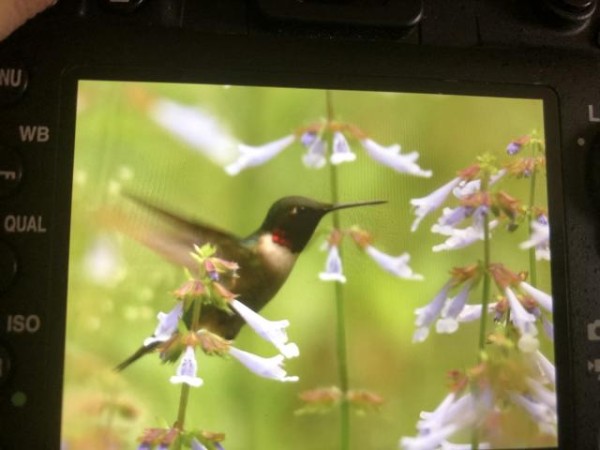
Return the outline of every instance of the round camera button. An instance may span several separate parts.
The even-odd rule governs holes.
[[[13,103],[20,99],[26,90],[28,85],[29,75],[27,70],[21,64],[16,64],[14,65],[0,65],[0,105],[8,105]]]
[[[0,147],[0,197],[4,197],[13,193],[19,185],[20,185],[23,173],[23,167],[21,158],[18,153],[11,149],[1,146]]]

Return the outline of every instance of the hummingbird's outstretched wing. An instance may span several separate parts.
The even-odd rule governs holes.
[[[124,194],[127,198],[150,214],[152,221],[132,213],[114,210],[110,211],[108,221],[111,226],[124,233],[156,252],[167,260],[179,266],[188,267],[193,273],[196,269],[197,263],[190,255],[194,245],[201,246],[206,243],[210,243],[216,246],[219,254],[224,256],[239,252],[239,238],[232,234],[206,224],[183,217],[137,196],[132,194]]]

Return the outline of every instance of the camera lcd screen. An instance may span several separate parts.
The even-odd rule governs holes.
[[[420,449],[555,448],[558,441],[551,282],[550,218],[548,210],[544,100],[536,98],[426,93],[81,80],[78,85],[73,178],[61,443],[67,450],[90,449]]]

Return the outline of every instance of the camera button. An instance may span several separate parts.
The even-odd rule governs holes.
[[[3,291],[10,287],[14,280],[16,276],[18,267],[16,255],[10,247],[4,243],[0,242],[0,291]]]
[[[14,192],[19,185],[21,181],[23,173],[23,168],[21,158],[15,151],[0,145],[0,197],[4,197]]]
[[[14,65],[0,65],[0,105],[9,105],[19,100],[26,90],[28,85],[29,75],[27,70],[21,65],[18,64]]]
[[[0,345],[0,387],[4,385],[9,378],[11,374],[12,370],[12,359],[8,349]]]

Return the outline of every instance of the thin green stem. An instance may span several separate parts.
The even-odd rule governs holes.
[[[336,304],[337,326],[337,342],[338,364],[338,374],[342,398],[340,404],[340,409],[341,419],[340,426],[341,448],[343,450],[349,449],[350,433],[350,410],[347,398],[347,394],[349,389],[348,374],[347,357],[344,301],[342,291],[342,286],[336,282]]]
[[[490,281],[489,267],[491,259],[490,255],[491,253],[490,236],[489,221],[486,214],[483,221],[484,240],[483,247],[484,251],[483,266],[483,281],[482,304],[482,309],[480,321],[479,346],[478,345],[479,353],[478,359],[481,361],[482,353],[484,351],[486,339],[487,311],[490,298]]]
[[[485,214],[483,218],[483,279],[482,306],[480,322],[478,353],[478,361],[481,362],[484,354],[486,341],[487,311],[490,298],[490,277],[489,268],[491,260],[491,245],[489,219],[488,214]],[[474,427],[471,437],[471,446],[472,450],[479,450],[479,431]],[[488,180],[484,178],[481,184],[481,188],[482,192],[486,192],[488,187]]]
[[[186,413],[189,397],[190,387],[187,383],[182,383],[181,388],[180,399],[177,418],[176,427],[178,430],[183,431],[184,429]]]
[[[180,433],[184,431],[186,414],[190,391],[190,386],[186,383],[182,383],[181,388],[177,419],[174,427],[177,428]],[[190,330],[193,334],[198,330],[201,312],[202,300],[200,299],[195,299],[192,306],[192,319],[191,323],[192,325]],[[179,437],[177,440],[177,450],[181,450],[182,446],[182,441]]]
[[[533,213],[533,208],[535,203],[536,185],[536,180],[537,168],[534,167],[533,172],[530,179],[529,202],[529,206],[528,211],[529,211],[528,220],[528,229],[531,233],[532,225],[534,220]],[[537,273],[536,254],[536,250],[534,246],[529,249],[529,270],[530,268],[529,279],[531,286],[536,286],[537,282]],[[535,152],[535,149],[532,151]]]
[[[343,293],[343,286],[339,283],[335,283],[336,323],[336,341],[337,350],[339,387],[342,394],[340,405],[340,446],[341,450],[348,450],[350,447],[350,410],[347,398],[347,394],[349,389],[346,336],[345,311],[345,305]],[[330,185],[332,202],[335,204],[339,202],[338,179],[337,167],[330,163]],[[327,121],[328,125],[334,118],[333,105],[331,92],[327,89],[326,94],[326,101]],[[332,216],[334,229],[340,229],[340,223],[339,216],[337,211],[333,211]],[[341,258],[342,254],[341,249],[339,249]]]

